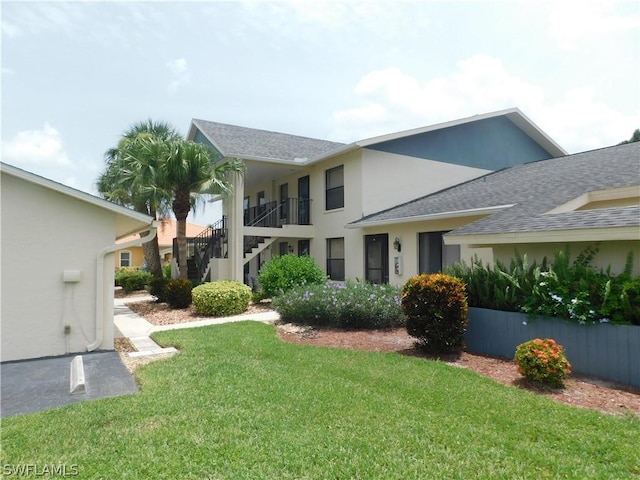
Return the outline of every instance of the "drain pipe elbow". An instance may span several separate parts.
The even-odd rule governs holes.
[[[96,300],[95,323],[95,340],[86,347],[88,353],[95,350],[103,343],[104,330],[103,326],[104,320],[104,305],[105,301],[104,282],[104,262],[107,255],[118,250],[124,249],[135,246],[139,246],[152,240],[156,237],[159,222],[154,220],[151,225],[142,231],[148,230],[150,232],[148,236],[143,237],[119,244],[115,244],[100,250],[97,256],[96,275]]]

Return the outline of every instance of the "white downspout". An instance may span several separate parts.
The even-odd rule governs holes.
[[[107,254],[123,249],[135,246],[139,246],[153,239],[156,235],[159,222],[154,220],[148,229],[149,235],[123,243],[110,246],[100,250],[97,256],[96,281],[96,291],[95,340],[86,347],[88,352],[94,351],[99,347],[103,340],[104,304],[104,260]]]

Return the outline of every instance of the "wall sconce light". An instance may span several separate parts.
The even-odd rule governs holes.
[[[294,249],[293,246],[289,245],[291,246],[288,246],[288,251],[289,253],[293,253]]]
[[[397,237],[396,237],[393,243],[393,246],[396,251],[401,252],[401,243],[399,238]]]

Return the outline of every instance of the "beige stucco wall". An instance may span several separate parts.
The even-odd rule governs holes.
[[[356,230],[362,238],[362,249],[364,249],[364,235],[388,234],[389,238],[389,284],[404,285],[409,278],[420,273],[419,268],[419,233],[448,231],[458,228],[470,221],[474,221],[481,217],[467,217],[463,218],[444,219],[365,228]],[[492,256],[490,248],[483,251],[475,250],[471,251],[461,248],[461,260],[471,259],[474,254],[482,255],[483,261],[492,261]],[[401,274],[396,274],[394,267],[395,257],[399,257],[402,265]],[[393,245],[395,238],[399,239],[401,246],[401,252],[395,251]],[[363,277],[364,273],[364,259],[362,269],[358,276]]]
[[[612,241],[598,243],[599,250],[592,262],[594,267],[606,269],[611,265],[611,273],[620,274],[624,269],[628,253],[633,251],[634,266],[633,275],[640,275],[640,241]],[[508,264],[514,256],[516,249],[521,255],[526,253],[529,261],[535,260],[539,262],[546,256],[548,260],[552,260],[557,252],[564,251],[566,243],[549,243],[543,244],[498,245],[493,248],[495,259]],[[570,251],[571,261],[575,260],[576,256],[586,248],[596,245],[592,242],[575,242],[570,245]]]
[[[405,274],[393,277],[394,248],[389,247],[390,261],[390,283],[401,283],[417,272],[417,233],[411,230],[415,225],[390,228],[386,227],[365,231],[358,229],[347,229],[346,225],[368,214],[379,211],[487,173],[483,170],[365,149],[357,149],[327,160],[310,165],[306,168],[274,181],[268,181],[244,192],[243,197],[250,196],[250,206],[255,206],[257,193],[264,190],[267,202],[278,200],[280,184],[288,183],[289,197],[297,197],[298,179],[306,175],[310,176],[311,217],[313,228],[310,243],[310,253],[322,268],[326,268],[326,240],[330,238],[345,238],[345,275],[346,279],[365,278],[364,234],[389,233],[391,243],[396,236],[411,238],[409,247],[413,249],[409,255],[402,253]],[[325,210],[325,171],[340,165],[344,166],[344,208],[329,211]],[[261,262],[278,253],[278,241],[261,254]],[[455,228],[462,224],[455,220],[450,228],[442,228],[442,224],[433,224],[423,231],[435,231]],[[250,264],[250,276],[257,276],[258,265],[255,261]],[[297,239],[284,239],[280,241],[289,241],[297,254]]]
[[[86,346],[95,340],[97,251],[114,244],[115,214],[106,210],[17,178],[2,174],[1,251],[2,256],[1,355],[2,361],[51,356],[86,351]],[[98,349],[113,349],[113,295],[106,295],[103,311],[103,340]],[[113,253],[104,258],[103,280],[106,285],[113,285]],[[64,270],[80,271],[79,282],[63,283]],[[64,325],[70,325],[70,333],[65,336]]]
[[[367,149],[362,149],[362,215],[367,215],[417,198],[483,175],[491,171],[431,160],[410,157]]]

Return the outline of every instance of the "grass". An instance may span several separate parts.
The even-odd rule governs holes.
[[[140,368],[136,375],[142,391],[137,394],[76,404],[51,411],[3,419],[1,464],[77,465],[80,478],[159,479],[413,479],[638,478],[640,474],[640,421],[634,417],[616,417],[563,405],[518,389],[507,387],[469,371],[422,359],[385,354],[289,344],[276,339],[274,327],[254,322],[245,322],[209,327],[161,332],[153,336],[159,343],[179,347],[181,354]]]

